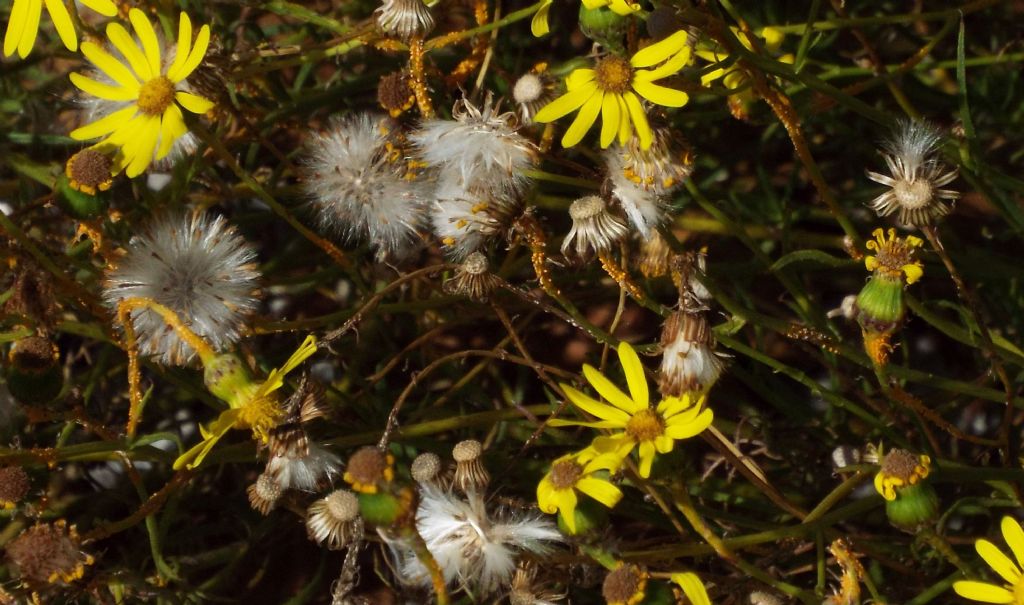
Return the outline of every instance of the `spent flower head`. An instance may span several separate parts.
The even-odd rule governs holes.
[[[987,539],[976,540],[975,547],[978,554],[1004,582],[1000,584],[970,580],[955,581],[953,585],[954,591],[963,598],[985,603],[997,603],[1017,605],[1024,605],[1024,530],[1016,519],[1005,515],[1001,521],[1001,533],[1014,558],[1010,558],[998,547]]]
[[[940,188],[954,181],[959,173],[957,168],[949,169],[937,158],[937,149],[942,137],[935,128],[927,123],[914,120],[902,120],[892,137],[883,143],[882,155],[890,171],[890,176],[867,170],[867,178],[890,188],[869,203],[881,218],[896,213],[899,221],[904,224],[919,227],[930,225],[950,212],[952,203],[961,196],[958,192]]]
[[[173,214],[158,218],[130,242],[127,253],[107,275],[103,296],[106,303],[115,313],[122,300],[143,299],[160,304],[174,312],[183,323],[216,350],[222,350],[238,340],[246,320],[258,307],[257,291],[260,275],[256,269],[256,252],[224,218],[196,212],[185,215]],[[149,308],[134,308],[130,313],[131,323],[142,354],[155,356],[162,364],[183,366],[194,358],[196,351],[168,325],[161,315]]]
[[[593,68],[576,69],[566,79],[566,93],[543,108],[534,116],[534,121],[542,123],[551,122],[579,109],[576,117],[563,136],[562,143],[564,147],[574,146],[582,140],[600,114],[602,119],[600,142],[602,148],[607,148],[616,138],[622,146],[627,143],[635,131],[642,149],[649,149],[655,139],[640,98],[660,106],[681,107],[687,103],[689,96],[684,92],[653,83],[676,73],[691,60],[686,31],[680,31],[664,39],[640,50],[629,59],[610,54],[598,59]]]
[[[26,529],[5,546],[6,556],[16,575],[23,582],[34,589],[41,589],[49,585],[66,585],[83,577],[86,566],[94,564],[94,558],[81,550],[81,541],[74,525],[69,525],[62,519],[52,523],[38,523]]]
[[[434,27],[435,21],[428,7],[423,0],[385,0],[375,12],[378,26],[388,35],[406,40],[427,35]]]
[[[598,196],[587,196],[576,200],[570,205],[569,214],[572,221],[572,228],[563,241],[561,248],[563,255],[572,250],[579,259],[588,258],[592,253],[605,254],[628,233],[626,225],[622,219],[610,212],[606,201]]]
[[[642,602],[646,596],[646,591],[649,575],[646,569],[639,566],[620,562],[617,567],[607,574],[602,585],[602,594],[607,605],[636,605]]]
[[[214,106],[213,102],[191,91],[187,79],[202,62],[210,42],[210,29],[208,25],[202,26],[193,44],[191,20],[185,12],[180,13],[177,46],[166,46],[143,11],[133,8],[128,15],[138,40],[135,40],[120,23],[109,23],[106,29],[106,38],[121,57],[116,57],[98,44],[86,41],[82,45],[82,52],[98,71],[94,78],[73,72],[69,78],[77,88],[97,99],[92,110],[93,122],[70,132],[71,138],[82,141],[102,138],[98,145],[117,148],[113,171],[117,173],[124,169],[129,178],[137,177],[155,160],[167,158],[179,140],[189,132],[181,109],[197,114],[204,114]]]
[[[568,385],[561,385],[568,398],[577,408],[597,418],[597,421],[575,421],[555,419],[549,421],[550,426],[583,426],[599,429],[614,429],[614,435],[595,438],[594,447],[601,453],[614,453],[621,462],[635,449],[639,450],[639,474],[644,478],[649,477],[656,453],[669,453],[674,447],[675,441],[690,438],[702,432],[711,424],[714,413],[704,405],[704,398],[693,399],[687,394],[680,397],[665,397],[654,407],[650,406],[649,390],[642,363],[631,346],[624,342],[619,345],[618,354],[627,382],[629,395],[620,390],[614,383],[589,364],[583,365],[583,373],[589,383],[609,404],[602,403]]]
[[[326,545],[330,550],[338,550],[361,538],[363,533],[363,523],[360,513],[358,497],[351,491],[340,489],[332,492],[327,496],[314,502],[308,509],[306,522],[309,538],[318,543]]]

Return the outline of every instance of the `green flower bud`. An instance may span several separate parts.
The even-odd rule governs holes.
[[[67,176],[62,174],[58,178],[56,184],[57,199],[60,206],[66,213],[77,219],[95,219],[104,215],[108,206],[107,196],[101,192],[95,195],[84,192],[72,187],[70,181]]]
[[[619,53],[625,53],[625,48],[622,41],[629,22],[627,18],[619,15],[605,7],[590,9],[581,4],[579,15],[580,28],[584,35],[611,51]]]
[[[236,354],[229,353],[218,355],[205,365],[204,374],[204,383],[212,394],[230,404],[236,398],[239,393],[247,392],[249,387],[254,384],[254,378],[245,364]]]
[[[881,274],[874,274],[867,282],[858,295],[856,300],[857,320],[866,331],[882,332],[889,331],[897,327],[904,317],[906,312],[906,306],[903,294],[905,285],[898,279],[893,279]]]
[[[897,489],[895,500],[886,500],[886,513],[891,523],[895,526],[909,531],[934,522],[938,516],[939,501],[936,493],[929,483],[923,481],[912,485],[908,485]]]
[[[366,522],[381,527],[389,527],[400,526],[413,520],[415,513],[415,492],[406,486],[395,493],[380,491],[374,493],[362,492],[356,492],[360,506],[360,513]]]

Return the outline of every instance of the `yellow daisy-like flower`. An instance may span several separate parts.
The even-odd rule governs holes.
[[[642,149],[649,149],[654,139],[640,97],[660,106],[680,107],[686,104],[689,98],[685,92],[658,85],[654,81],[673,75],[690,61],[690,48],[687,42],[687,31],[678,31],[665,39],[639,50],[630,60],[614,55],[608,55],[598,60],[593,68],[576,69],[565,79],[567,92],[538,111],[533,121],[543,123],[552,122],[578,109],[578,114],[562,138],[563,147],[570,147],[580,142],[600,114],[602,119],[600,142],[602,148],[607,148],[616,137],[623,146],[628,142],[635,127]],[[654,69],[639,69],[656,65]]]
[[[582,3],[586,8],[591,10],[607,6],[614,12],[619,15],[624,16],[638,12],[641,8],[639,4],[625,0],[582,0]],[[548,17],[553,0],[544,0],[544,1],[534,16],[531,22],[531,30],[534,36],[539,37],[543,36],[549,33],[549,28]]]
[[[78,40],[72,19],[63,0],[14,0],[4,40],[3,53],[5,57],[9,57],[16,51],[21,58],[26,58],[33,48],[37,36],[44,4],[65,47],[72,52],[78,49]],[[111,17],[117,14],[117,6],[110,0],[82,0],[83,5],[104,16]]]
[[[930,471],[930,457],[926,455],[916,455],[911,452],[900,449],[894,449],[883,456],[881,462],[881,468],[874,478],[874,485],[877,492],[887,500],[892,501],[897,498],[897,489],[909,485],[915,485],[928,476]]]
[[[543,512],[550,514],[557,512],[571,533],[576,533],[575,511],[578,500],[576,491],[582,492],[609,508],[614,508],[623,496],[621,490],[610,482],[602,471],[611,471],[619,466],[620,460],[613,454],[599,454],[594,448],[587,448],[580,452],[561,457],[554,462],[550,470],[539,483],[537,489],[537,499],[539,507]]]
[[[70,77],[73,84],[86,93],[104,100],[113,102],[117,108],[99,119],[70,133],[75,140],[88,140],[105,137],[100,144],[110,144],[119,148],[114,167],[115,173],[124,168],[129,177],[139,176],[153,161],[167,157],[177,139],[188,132],[181,108],[202,115],[214,106],[212,102],[187,90],[186,78],[200,65],[210,42],[210,27],[202,25],[192,45],[192,24],[186,12],[180,14],[178,42],[169,65],[164,63],[171,53],[160,54],[160,42],[152,25],[141,10],[132,9],[128,15],[139,41],[135,41],[120,23],[110,23],[106,29],[107,38],[126,61],[121,61],[95,43],[87,42],[82,43],[82,52],[112,83],[100,82],[74,72]]]
[[[639,451],[639,474],[645,478],[649,477],[652,464],[656,453],[668,453],[673,449],[675,441],[690,438],[700,433],[710,425],[713,419],[713,412],[704,406],[704,396],[694,401],[688,396],[663,398],[654,408],[650,406],[648,384],[639,357],[628,343],[619,345],[618,354],[630,392],[628,396],[597,370],[588,364],[583,367],[584,376],[594,389],[612,405],[601,403],[568,385],[561,386],[575,406],[600,420],[592,422],[584,422],[555,419],[548,422],[553,426],[583,426],[602,429],[622,429],[619,433],[595,439],[593,448],[602,453],[613,453],[621,461],[637,447]]]
[[[1007,515],[1001,522],[1001,530],[1003,537],[1016,559],[1016,564],[990,541],[983,539],[978,540],[975,545],[978,553],[991,568],[1007,583],[1003,586],[979,581],[958,581],[953,584],[954,591],[963,598],[986,603],[1024,605],[1024,531],[1019,523]]]
[[[922,264],[914,258],[915,251],[923,244],[922,240],[914,236],[903,238],[896,237],[896,229],[889,228],[887,238],[884,230],[880,228],[873,231],[872,235],[876,239],[866,242],[866,247],[876,253],[865,257],[865,265],[867,270],[877,273],[894,280],[904,277],[907,284],[913,284],[923,276]]]
[[[269,431],[278,425],[284,418],[285,413],[275,393],[284,383],[284,377],[316,352],[316,338],[311,334],[290,357],[281,368],[274,369],[263,382],[242,385],[228,402],[229,408],[207,427],[199,426],[203,440],[178,458],[173,465],[175,470],[186,466],[191,469],[199,466],[205,457],[219,440],[232,428],[243,429],[248,428],[252,430],[254,438],[266,443]]]
[[[670,580],[679,586],[691,605],[712,605],[705,587],[697,574],[690,572],[675,573],[670,575]]]

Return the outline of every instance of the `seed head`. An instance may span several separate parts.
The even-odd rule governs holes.
[[[647,580],[647,573],[636,565],[630,564],[619,564],[621,565],[607,575],[602,586],[602,593],[608,605],[635,605],[644,599]]]
[[[483,253],[473,252],[467,256],[455,271],[455,275],[444,283],[444,288],[447,293],[465,296],[476,302],[485,302],[492,291],[500,285],[500,279],[488,271],[489,265],[487,258]]]
[[[265,472],[273,478],[282,490],[292,489],[315,491],[322,482],[330,480],[340,472],[341,461],[338,456],[315,443],[310,442],[306,431],[297,424],[289,424],[270,430],[268,443],[269,457]]]
[[[540,63],[519,78],[513,86],[512,96],[519,109],[518,114],[521,122],[528,125],[532,122],[532,118],[541,108],[549,103],[554,97],[554,82],[545,74],[547,63]]]
[[[665,323],[661,340],[664,350],[659,377],[659,387],[663,397],[678,397],[688,393],[704,393],[719,379],[725,364],[715,351],[715,341],[704,312],[692,313],[678,310]]]
[[[419,483],[424,484],[435,484],[440,477],[443,470],[443,465],[439,456],[431,452],[426,452],[417,456],[412,463],[410,470],[412,478]]]
[[[159,218],[130,242],[127,254],[107,276],[103,297],[108,307],[116,313],[119,302],[132,298],[141,298],[158,303],[172,310],[184,324],[217,350],[222,350],[239,339],[245,320],[258,307],[257,288],[260,277],[255,264],[256,252],[225,219],[201,213],[172,215]],[[194,359],[195,353],[155,311],[137,307],[129,314],[141,352],[167,365],[183,365]]]
[[[28,475],[21,466],[6,466],[0,468],[0,508],[7,509],[12,509],[25,498],[30,488],[30,481]]]
[[[95,148],[87,148],[73,155],[66,163],[65,172],[71,187],[76,190],[93,196],[99,191],[105,191],[109,189],[112,183],[112,171],[113,161],[108,155]]]
[[[410,83],[410,79],[407,73],[399,71],[383,76],[380,80],[378,86],[378,101],[381,106],[392,118],[396,118],[412,107],[415,102],[415,95]]]
[[[429,9],[422,0],[384,0],[383,4],[376,11],[378,25],[385,33],[403,40],[408,40],[415,36],[426,36],[434,27],[434,19]]]
[[[346,490],[335,490],[324,498],[316,501],[308,509],[306,524],[310,539],[320,544],[325,544],[330,550],[340,550],[355,540],[361,539],[363,532],[363,522],[359,514],[360,510],[358,497],[353,492]]]
[[[265,472],[258,476],[257,481],[246,489],[251,507],[262,515],[267,516],[270,511],[274,509],[283,492],[282,488],[272,476]]]
[[[17,576],[25,583],[34,589],[41,589],[50,584],[66,585],[82,577],[86,566],[92,565],[94,561],[93,557],[80,551],[80,539],[74,526],[68,526],[65,520],[59,520],[52,524],[39,523],[25,530],[6,546],[6,555]]]
[[[479,441],[473,440],[467,440],[457,443],[451,452],[456,464],[453,482],[454,486],[464,492],[474,490],[483,491],[489,482],[490,477],[482,461],[483,447]]]
[[[597,196],[588,196],[576,200],[570,205],[569,213],[572,220],[572,228],[564,240],[561,249],[564,255],[572,248],[577,258],[587,258],[592,252],[605,253],[611,250],[612,246],[624,237],[628,231],[624,222],[618,217],[609,212],[605,200]]]

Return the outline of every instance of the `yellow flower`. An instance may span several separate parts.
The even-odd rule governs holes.
[[[614,12],[619,15],[623,16],[638,12],[641,8],[639,4],[625,0],[582,0],[583,5],[588,9],[592,10],[598,8],[607,6]],[[554,0],[544,0],[537,12],[535,13],[531,23],[531,29],[534,36],[540,37],[549,33],[548,15]]]
[[[907,284],[913,284],[923,276],[923,269],[920,261],[914,260],[915,250],[923,244],[922,239],[912,236],[901,238],[897,237],[895,229],[889,228],[887,239],[884,230],[880,228],[873,231],[872,235],[876,239],[866,242],[866,247],[877,254],[865,256],[865,265],[867,270],[881,274],[893,280],[897,280],[904,276]]]
[[[695,573],[689,572],[674,573],[670,575],[670,580],[681,588],[688,601],[692,605],[712,605],[705,588],[699,577]]]
[[[1007,516],[1001,520],[1001,529],[1003,537],[1016,559],[1016,564],[989,540],[981,539],[976,542],[976,550],[988,565],[1007,583],[1003,586],[979,581],[958,581],[953,584],[954,592],[967,599],[987,603],[1024,605],[1024,551],[1024,531],[1015,519]]]
[[[720,67],[702,76],[701,81],[702,85],[706,86],[718,79],[723,79],[723,83],[728,89],[733,90],[740,87],[745,81],[745,76],[733,65],[726,67]],[[755,34],[763,40],[763,47],[770,52],[777,50],[785,37],[785,33],[773,27],[766,27]],[[696,51],[696,55],[702,59],[714,63],[719,63],[727,59],[729,55],[724,54],[721,50],[702,48]],[[732,32],[746,49],[752,51],[753,46],[747,34],[732,26]],[[779,60],[790,63],[794,60],[788,54]]]
[[[593,447],[601,453],[612,453],[621,461],[632,452],[634,448],[638,448],[640,461],[639,472],[642,477],[648,478],[656,452],[667,453],[673,449],[675,441],[690,438],[700,433],[712,423],[713,412],[703,406],[704,396],[693,402],[688,393],[680,397],[669,397],[661,400],[654,408],[650,407],[648,384],[639,357],[629,344],[621,343],[618,352],[630,393],[629,397],[589,363],[582,368],[587,380],[599,394],[612,405],[601,403],[568,385],[561,386],[575,406],[600,419],[594,423],[556,419],[549,422],[553,427],[575,425],[603,429],[622,429],[619,433],[595,439]]]
[[[207,427],[199,426],[203,440],[178,458],[173,465],[176,470],[186,466],[191,469],[197,467],[220,439],[232,428],[242,429],[251,428],[254,437],[265,443],[268,438],[268,432],[279,424],[284,418],[284,411],[274,392],[284,385],[284,377],[317,351],[316,338],[310,334],[280,369],[274,369],[262,383],[251,382],[240,387],[228,401],[229,408]]]
[[[10,56],[16,51],[21,58],[26,58],[33,48],[38,32],[44,0],[14,0],[4,40],[3,53],[6,58]],[[64,45],[69,51],[76,51],[79,45],[73,22],[63,0],[45,0],[45,6]],[[111,17],[117,14],[117,6],[110,0],[82,0],[82,4],[104,16]]]
[[[75,140],[87,140],[104,137],[100,144],[109,144],[119,148],[114,167],[115,174],[124,168],[129,177],[139,176],[153,161],[162,159],[169,154],[175,141],[187,132],[181,108],[200,115],[213,108],[213,103],[201,96],[188,92],[185,80],[201,63],[209,44],[210,30],[208,25],[201,26],[193,47],[191,21],[185,12],[180,14],[178,42],[169,66],[164,63],[170,54],[161,55],[160,42],[152,25],[141,10],[132,9],[129,14],[138,42],[118,23],[110,23],[106,29],[107,39],[127,61],[127,65],[96,44],[89,42],[82,43],[82,53],[113,83],[103,83],[73,72],[70,76],[72,83],[86,93],[113,103],[111,111],[99,119],[70,133]]]
[[[902,449],[894,449],[881,457],[881,467],[874,479],[874,485],[877,492],[887,500],[892,501],[897,498],[897,489],[910,485],[915,485],[928,476],[930,471],[930,457],[926,455],[917,455]]]
[[[576,69],[566,79],[567,92],[538,111],[533,121],[544,123],[551,122],[578,109],[578,113],[562,139],[562,146],[569,147],[579,143],[601,113],[602,120],[600,142],[602,148],[607,148],[616,137],[622,145],[627,143],[635,129],[643,149],[649,149],[654,137],[639,97],[658,105],[669,107],[680,107],[686,104],[689,98],[684,92],[654,84],[654,81],[677,73],[690,60],[690,49],[687,43],[687,32],[680,31],[638,51],[630,60],[614,55],[608,55],[598,60],[593,69]],[[638,69],[658,65],[655,69]]]
[[[623,496],[622,492],[610,482],[602,471],[609,471],[619,466],[619,459],[613,455],[606,454],[602,455],[592,448],[587,448],[582,451],[559,458],[552,465],[550,470],[539,483],[537,489],[537,499],[539,507],[543,512],[550,514],[558,512],[570,532],[576,533],[575,512],[577,504],[577,490],[598,501],[608,508],[616,506]]]

